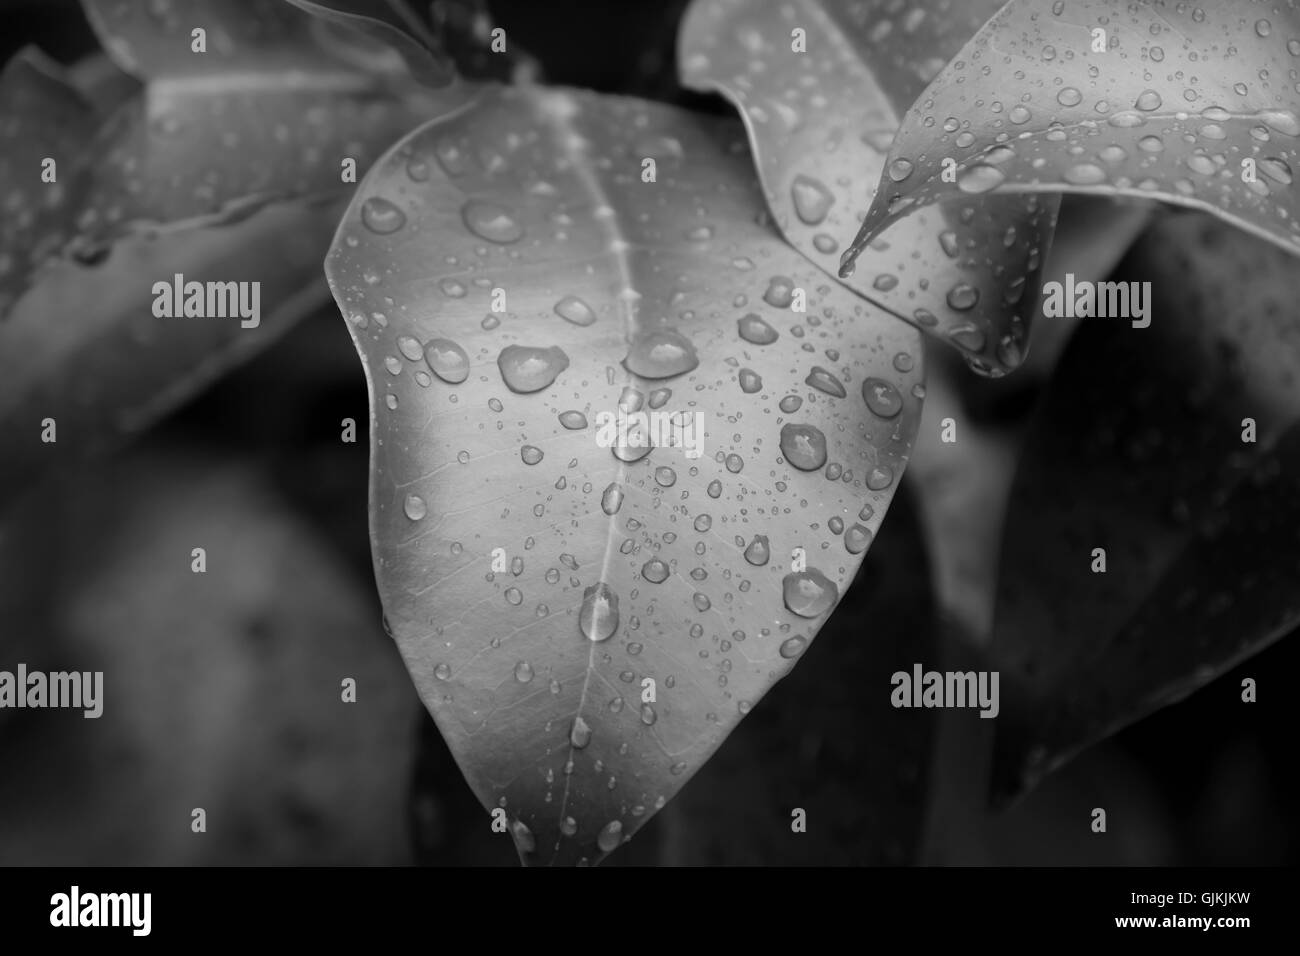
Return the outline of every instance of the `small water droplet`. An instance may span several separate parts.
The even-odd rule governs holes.
[[[559,420],[562,426],[569,430],[579,430],[588,427],[588,420],[583,412],[575,410],[569,410],[560,413]]]
[[[770,558],[770,549],[768,537],[761,535],[755,535],[744,551],[744,558],[752,565],[760,567],[767,564]]]
[[[434,675],[438,680],[445,681],[451,676],[451,670],[448,664],[444,663],[439,663],[434,670]]]
[[[622,364],[633,373],[647,379],[665,379],[686,373],[697,367],[699,362],[693,343],[687,337],[672,329],[657,329],[642,334],[633,341]]]
[[[786,659],[791,659],[798,656],[804,650],[807,645],[807,639],[799,634],[786,639],[779,647],[780,656]]]
[[[534,676],[534,671],[530,663],[526,661],[518,661],[514,670],[514,677],[520,683],[527,683],[531,682]]]
[[[618,821],[612,821],[604,826],[597,837],[597,844],[600,850],[607,853],[611,852],[619,846],[622,841],[622,824]]]
[[[814,366],[805,380],[806,384],[826,394],[836,397],[843,398],[847,394],[845,388],[835,375],[823,367]]]
[[[834,200],[833,194],[819,180],[803,175],[797,175],[792,183],[791,194],[796,213],[800,220],[807,225],[818,225],[824,220]]]
[[[574,749],[584,749],[589,744],[592,734],[591,729],[585,720],[580,716],[575,717],[571,728],[570,739],[570,743]]]
[[[980,194],[993,189],[1005,181],[1005,174],[995,166],[984,163],[977,163],[962,169],[959,173],[957,185],[960,190],[969,194]]]
[[[456,343],[446,338],[434,338],[424,346],[424,357],[430,368],[440,379],[450,384],[459,384],[467,379],[470,369],[468,354]]]
[[[535,392],[550,386],[558,375],[569,367],[569,359],[565,352],[558,347],[545,348],[510,345],[501,350],[497,361],[503,380],[512,391],[522,394]]]
[[[526,465],[535,465],[541,462],[544,456],[543,451],[535,446],[529,445],[524,445],[521,449],[521,458]]]
[[[413,494],[407,495],[404,501],[404,512],[409,519],[415,521],[422,520],[427,514],[427,506],[424,500],[419,496]]]
[[[738,374],[740,387],[745,394],[753,394],[761,390],[762,386],[762,380],[760,376],[750,368],[741,368]]]
[[[643,578],[651,583],[658,584],[663,582],[669,576],[670,570],[667,564],[659,558],[652,558],[643,565],[641,573]]]
[[[862,387],[862,393],[865,401],[871,412],[879,417],[887,419],[895,417],[902,411],[902,398],[896,387],[887,381],[872,377],[864,380]]]

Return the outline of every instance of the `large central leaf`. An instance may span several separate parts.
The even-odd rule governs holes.
[[[378,163],[359,189],[336,239],[326,270],[367,369],[373,395],[371,518],[376,570],[387,618],[424,699],[483,804],[505,810],[524,862],[596,862],[638,828],[688,780],[753,703],[795,663],[853,576],[898,483],[914,437],[923,395],[918,334],[827,278],[769,229],[741,126],[638,101],[563,91],[490,89],[470,111],[425,126]],[[634,435],[602,442],[601,418],[620,409],[655,414],[648,424],[659,445],[646,454]],[[642,179],[645,159],[656,160],[655,181]]]

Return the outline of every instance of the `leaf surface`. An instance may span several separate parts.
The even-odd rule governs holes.
[[[1299,293],[1290,255],[1209,216],[1182,214],[1163,221],[1140,242],[1114,279],[1150,282],[1155,297],[1150,328],[1136,329],[1123,319],[1087,319],[1064,355],[1016,474],[1003,544],[993,647],[1004,685],[994,785],[998,797],[1012,796],[1089,744],[1198,688],[1300,622],[1300,488],[1298,484],[1300,329],[1293,306]],[[1242,442],[1247,417],[1256,424],[1257,442]],[[1105,573],[1094,573],[1097,547],[1105,550]]]
[[[682,26],[679,41],[683,80],[691,88],[719,91],[735,104],[744,116],[770,209],[787,240],[831,275],[836,275],[843,245],[854,234],[865,190],[886,172],[886,157],[902,117],[933,76],[998,8],[1002,0],[957,3],[926,1],[901,10],[896,2],[833,0],[695,0]],[[1023,361],[1041,273],[1056,219],[1057,198],[1014,196],[980,200],[958,194],[955,201],[908,216],[886,238],[864,251],[846,284],[872,302],[956,346],[974,369],[989,374],[1003,374]],[[889,186],[902,167],[895,166],[885,180]],[[806,52],[793,49],[802,38]]]
[[[742,716],[797,659],[848,585],[899,481],[914,435],[922,394],[918,335],[824,276],[761,223],[763,207],[740,126],[639,101],[557,90],[489,88],[472,112],[430,124],[405,139],[365,180],[341,226],[326,269],[367,371],[372,401],[371,544],[386,617],[427,706],[484,806],[504,809],[525,863],[596,862],[633,833],[689,779]],[[631,415],[628,435],[609,427],[621,408]],[[642,181],[644,157],[657,158],[657,181]],[[807,314],[792,311],[796,289],[807,294]],[[794,549],[803,548],[806,571],[791,570]]]
[[[1214,214],[1293,253],[1300,249],[1300,210],[1292,185],[1300,134],[1300,95],[1292,75],[1300,64],[1300,10],[1294,5],[1231,0],[1211,4],[1115,3],[1104,0],[1010,0],[935,79],[906,117],[891,149],[889,169],[906,168],[906,177],[884,177],[849,254],[849,260],[914,208],[967,194],[1066,192],[1149,197]],[[957,164],[950,183],[941,177],[945,161]]]

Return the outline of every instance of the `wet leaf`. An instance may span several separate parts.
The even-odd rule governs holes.
[[[1299,400],[1300,328],[1293,305],[1300,294],[1293,261],[1287,254],[1211,217],[1185,214],[1169,218],[1145,236],[1114,278],[1120,281],[1149,281],[1155,298],[1149,328],[1133,328],[1127,320],[1087,319],[1066,352],[1032,431],[1014,483],[1001,560],[993,649],[1003,676],[994,790],[1001,798],[1012,796],[1089,744],[1211,680],[1300,621],[1300,520]],[[1258,442],[1244,443],[1245,419],[1254,420]],[[1098,548],[1105,549],[1105,573],[1094,573]]]
[[[777,0],[695,0],[679,33],[683,81],[693,88],[720,91],[742,110],[771,211],[788,241],[834,276],[844,244],[854,232],[870,186],[883,176],[888,191],[912,180],[912,165],[886,165],[886,156],[901,118],[932,77],[1000,5],[1001,0],[949,4],[935,0],[906,6],[886,1],[813,0],[795,5]],[[1019,365],[1025,353],[1031,318],[1036,310],[1040,268],[1050,243],[1058,204],[1056,197],[1013,196],[990,199],[958,195],[954,201],[910,215],[863,253],[846,284],[880,306],[957,347],[974,369],[999,375]]]
[[[332,23],[357,31],[397,51],[414,77],[429,86],[444,86],[454,81],[455,73],[428,24],[403,0],[286,0],[296,7]]]
[[[56,64],[30,48],[17,54],[0,73],[0,181],[6,184],[4,215],[0,217],[0,318],[26,286],[27,280],[35,266],[64,244],[73,233],[83,169],[89,157],[83,146],[89,141],[98,121],[93,109],[63,75]],[[41,184],[42,162],[50,156],[63,159],[64,182]]]
[[[380,71],[367,73],[348,62],[312,28],[319,21],[280,0],[261,0],[253,5],[233,0],[194,0],[158,16],[149,6],[85,0],[93,27],[118,65],[147,82],[142,96],[123,107],[106,122],[92,147],[97,157],[89,200],[80,221],[93,242],[103,242],[129,232],[224,222],[247,215],[271,201],[316,194],[342,195],[354,188],[344,177],[344,162],[354,160],[358,180],[375,157],[414,124],[461,105],[465,95],[462,90],[428,91]],[[191,53],[193,24],[205,24],[208,53]]]
[[[740,126],[640,101],[558,90],[488,89],[473,113],[424,126],[375,166],[344,219],[326,268],[366,367],[373,409],[371,515],[375,565],[386,617],[423,698],[484,806],[505,809],[524,862],[596,862],[632,834],[692,776],[740,718],[796,661],[850,581],[899,481],[920,415],[919,336],[828,279],[761,223],[762,201]],[[620,404],[638,416],[625,437],[613,428]],[[656,181],[642,181],[643,158],[656,159]],[[794,571],[795,548],[803,548],[807,570]],[[807,314],[792,309],[800,292],[807,296]]]
[[[890,164],[907,163],[911,174],[897,182],[884,177],[849,257],[915,207],[965,194],[1059,192],[1144,196],[1211,213],[1295,253],[1300,247],[1300,210],[1292,186],[1300,127],[1300,97],[1290,76],[1300,64],[1300,9],[1235,0],[1203,5],[1132,3],[1121,9],[1108,0],[1012,0],[969,42],[908,113],[890,151]],[[950,182],[943,181],[942,170],[948,160],[956,164]]]
[[[48,467],[66,465],[140,430],[236,362],[250,355],[328,297],[319,281],[319,264],[354,185],[341,175],[345,158],[355,160],[361,177],[372,159],[410,128],[463,102],[464,91],[440,94],[355,71],[311,43],[310,17],[278,2],[262,27],[248,18],[254,7],[210,0],[186,5],[88,4],[93,24],[119,64],[140,71],[141,87],[107,80],[115,95],[97,100],[113,110],[107,118],[91,112],[73,90],[27,55],[9,68],[0,89],[15,105],[3,135],[21,140],[2,159],[12,214],[0,232],[0,429],[7,451],[0,464],[0,501]],[[246,326],[241,316],[160,319],[154,316],[155,282],[173,283],[178,274],[185,280],[257,285],[259,315]],[[209,54],[190,53],[192,23],[206,23]],[[42,181],[43,156],[56,161],[56,181]],[[43,441],[47,419],[55,420],[57,441]]]

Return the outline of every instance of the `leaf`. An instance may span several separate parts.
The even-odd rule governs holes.
[[[72,168],[80,167],[89,158],[77,150],[89,140],[98,121],[94,111],[76,89],[62,76],[58,66],[30,47],[13,57],[0,74],[0,178],[7,186],[4,217],[0,217],[0,318],[25,287],[27,276],[44,258],[68,240],[75,228],[73,223],[79,200],[79,177],[74,173],[70,185],[52,183],[48,189],[40,190],[41,162],[47,157],[66,157]],[[32,184],[30,191],[20,188],[24,181]]]
[[[368,372],[372,410],[371,527],[376,573],[388,623],[427,706],[484,806],[505,808],[524,862],[597,862],[664,805],[812,639],[857,568],[906,464],[921,406],[919,336],[827,279],[759,222],[763,206],[739,126],[641,101],[558,90],[488,88],[473,112],[430,124],[405,139],[368,175],[341,226],[326,271]],[[655,416],[621,441],[610,426],[620,404]],[[645,157],[657,159],[655,182],[641,181]],[[807,316],[792,311],[797,289],[808,295]],[[791,571],[794,548],[805,552],[807,571]],[[659,445],[647,455],[636,439],[648,431]],[[703,439],[702,457],[685,456],[695,436]],[[654,680],[655,702],[641,700],[646,679]]]
[[[89,7],[101,38],[122,64],[146,71],[146,84],[104,119],[77,109],[76,93],[21,60],[6,73],[0,88],[25,106],[14,112],[13,131],[23,142],[4,158],[17,228],[0,227],[0,263],[9,263],[0,293],[10,307],[0,310],[0,430],[7,451],[0,465],[0,502],[50,467],[68,465],[143,428],[236,362],[248,357],[327,297],[318,269],[352,186],[341,177],[342,159],[355,159],[362,175],[370,159],[418,122],[461,105],[465,92],[429,93],[351,70],[312,46],[302,30],[291,36],[278,14],[288,13],[299,28],[310,22],[302,13],[275,2],[270,26],[257,29],[244,5],[207,0],[155,15],[156,7],[132,4]],[[259,283],[260,322],[245,328],[239,318],[154,318],[154,284],[184,280]],[[190,54],[190,24],[207,24],[210,54]],[[57,182],[42,182],[41,155],[57,161]],[[56,421],[58,442],[42,442],[45,419]],[[23,209],[48,209],[39,220]]]
[[[1300,327],[1293,308],[1298,294],[1293,260],[1285,253],[1212,218],[1183,214],[1163,221],[1141,241],[1115,280],[1150,281],[1154,299],[1150,328],[1135,329],[1125,320],[1087,320],[1066,352],[1031,435],[1014,483],[1001,560],[993,649],[1004,678],[994,785],[998,797],[1010,797],[1092,742],[1199,687],[1300,622],[1297,464]],[[1094,548],[1105,548],[1106,573],[1093,573]],[[1246,418],[1256,422],[1258,443],[1242,442]]]
[[[455,74],[428,25],[401,0],[286,0],[296,7],[330,22],[355,30],[396,50],[414,77],[424,84],[435,87],[447,85],[454,80]]]
[[[683,83],[696,89],[720,91],[743,112],[770,209],[788,241],[833,276],[837,271],[841,243],[855,231],[862,188],[884,173],[886,154],[903,114],[935,73],[1000,5],[1001,0],[981,0],[950,5],[929,0],[899,12],[899,4],[882,0],[854,4],[844,0],[695,0],[680,31]],[[1006,197],[988,201],[959,195],[954,202],[910,216],[863,254],[847,284],[874,303],[956,346],[973,368],[986,374],[1003,374],[1022,362],[1036,302],[1040,270],[1051,240],[1059,200],[1053,197]],[[805,33],[806,52],[796,52],[795,30]],[[904,167],[894,165],[885,188]]]
[[[101,131],[93,148],[99,158],[83,226],[98,241],[134,231],[218,223],[250,214],[268,202],[316,194],[344,195],[350,188],[341,175],[344,159],[355,160],[359,177],[377,154],[415,123],[463,105],[465,93],[457,89],[435,92],[358,70],[312,39],[313,18],[278,0],[260,0],[252,6],[235,0],[190,0],[187,12],[156,16],[145,6],[84,0],[99,37],[119,65],[147,82],[142,96],[117,112]],[[207,54],[190,53],[192,24],[203,23],[209,35]]]
[[[1216,215],[1293,253],[1300,250],[1300,208],[1291,189],[1300,133],[1300,94],[1286,77],[1300,65],[1300,10],[1232,0],[1207,5],[1135,3],[1120,8],[1109,0],[1011,0],[936,78],[908,115],[890,151],[891,166],[906,164],[908,176],[882,182],[847,260],[914,208],[966,194],[1068,192],[1153,198]],[[957,164],[953,183],[941,180],[942,166],[949,159]],[[1106,52],[1094,52],[1094,38],[1104,42]],[[1250,177],[1242,165],[1247,159],[1255,165]]]

